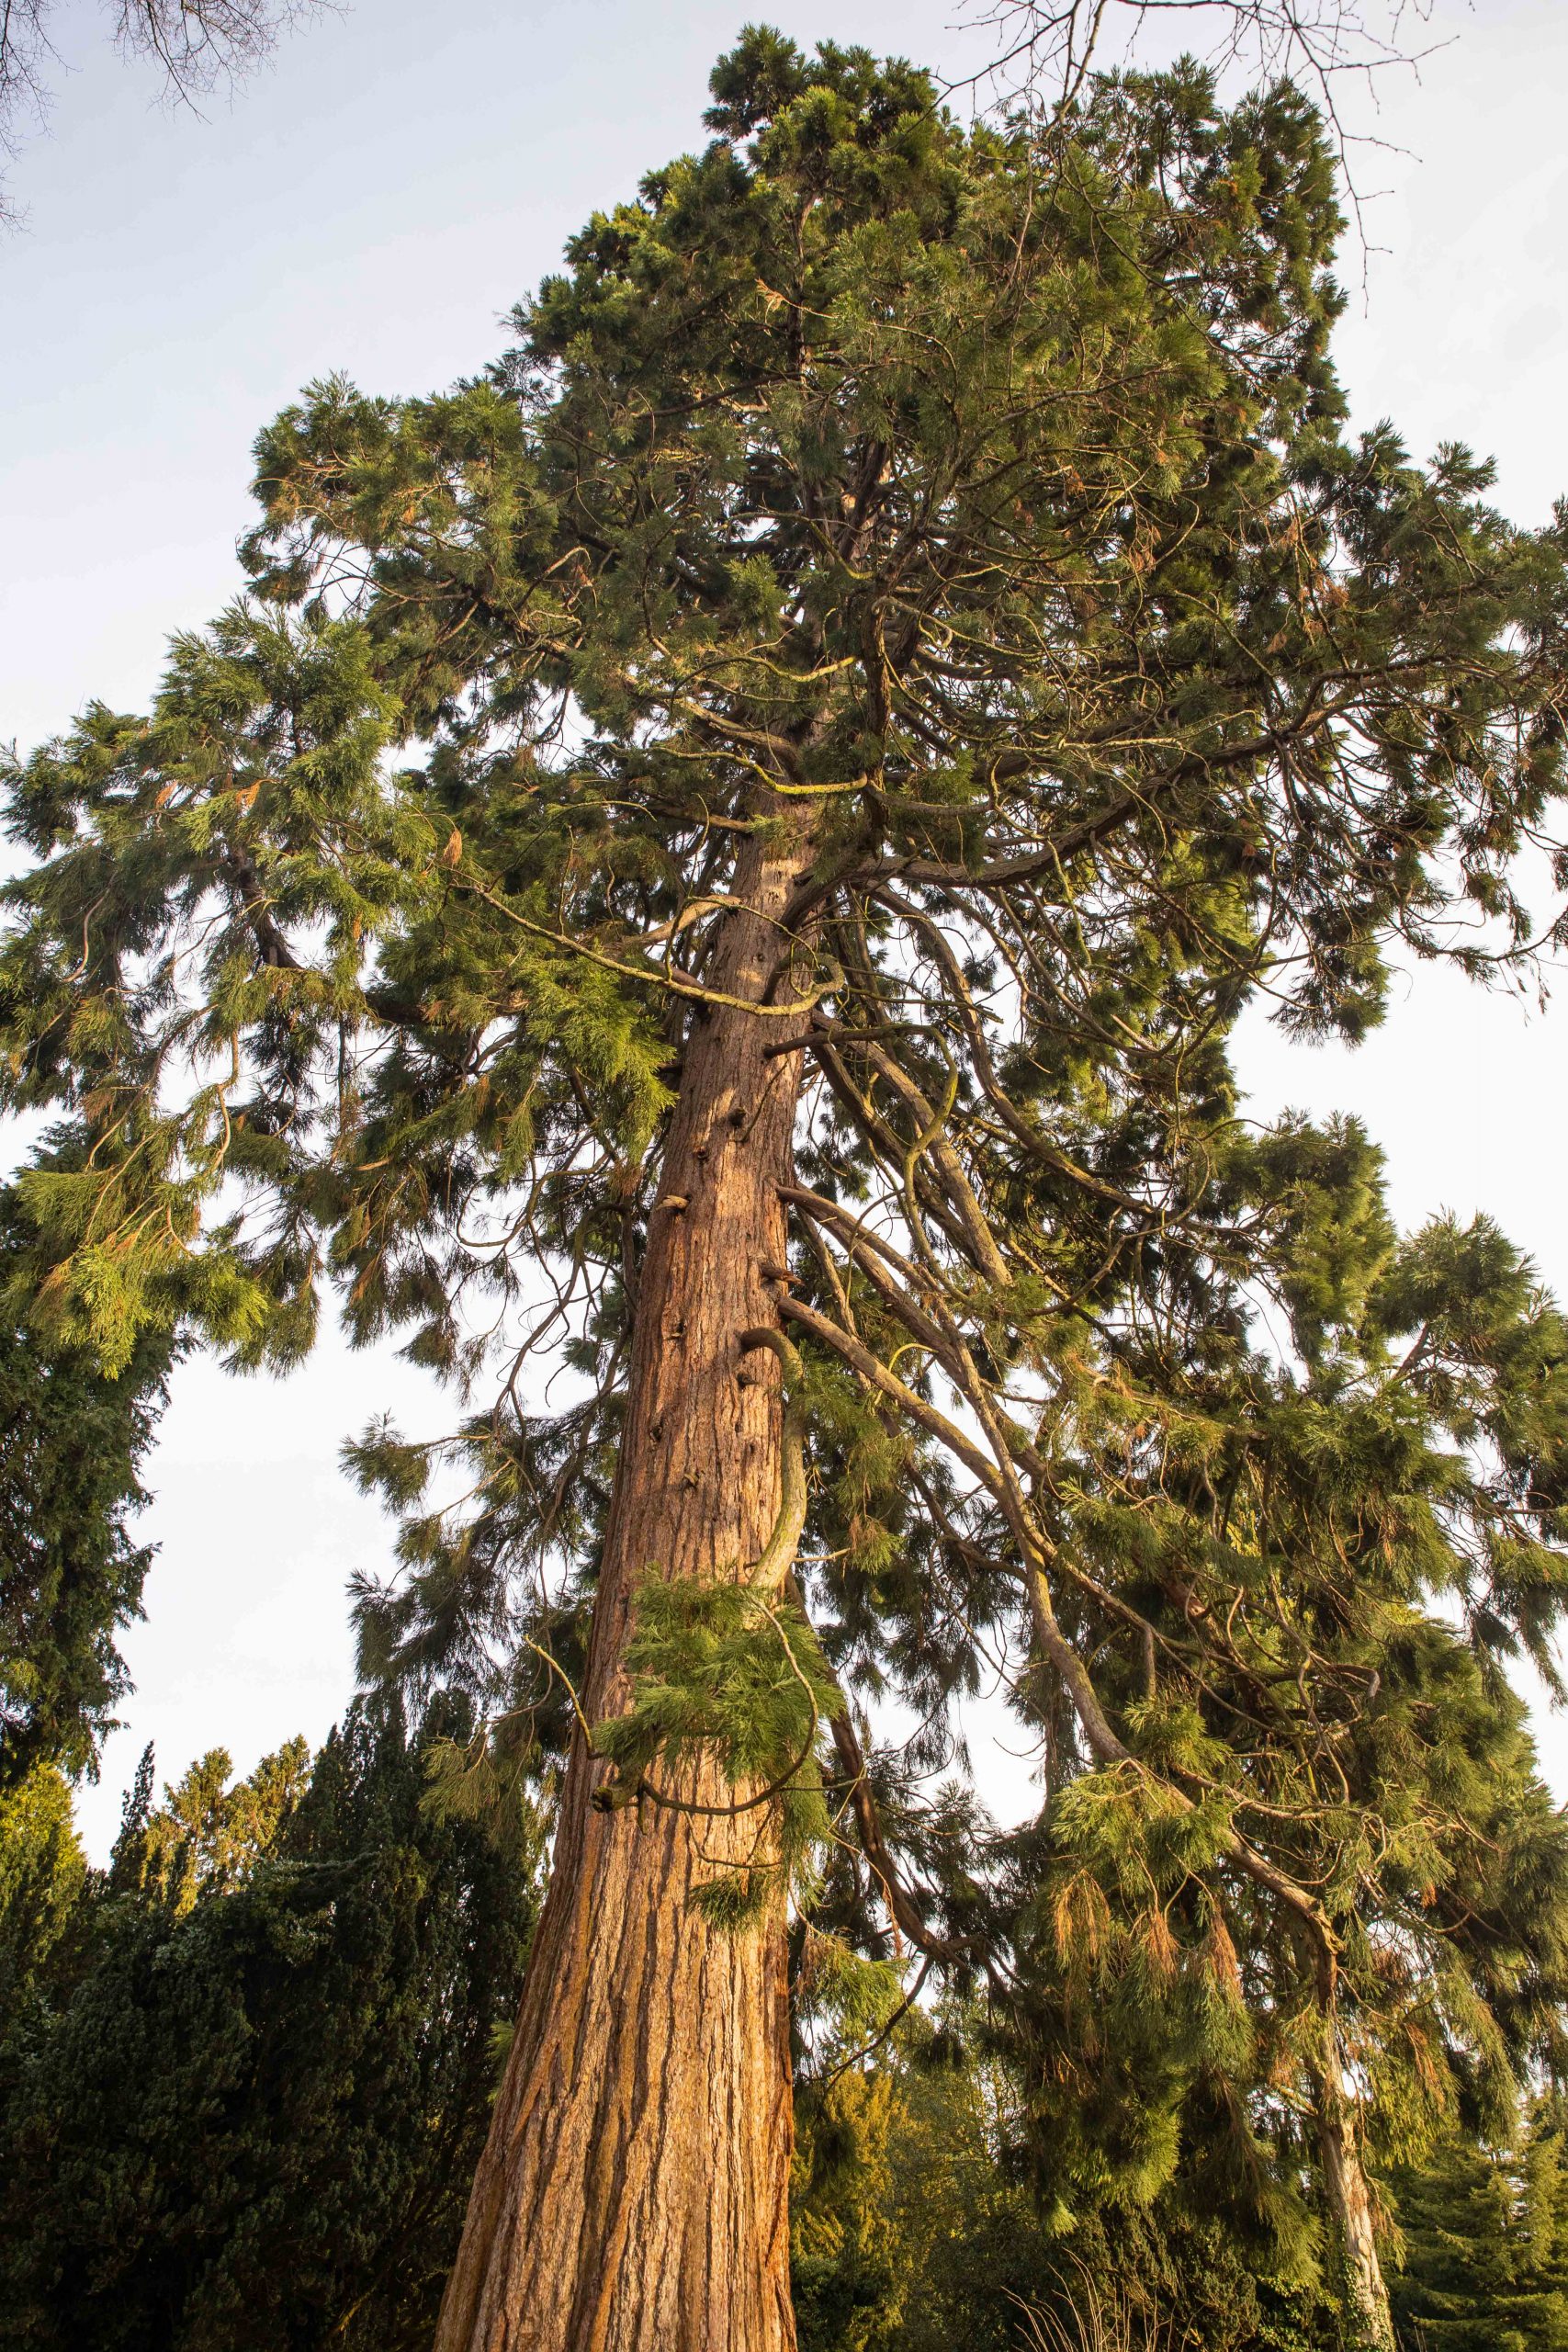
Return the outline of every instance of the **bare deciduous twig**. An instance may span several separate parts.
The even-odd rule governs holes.
[[[115,0],[114,40],[124,56],[153,59],[164,75],[164,95],[169,102],[194,107],[197,99],[238,82],[271,54],[282,36],[331,4],[331,0]],[[0,0],[0,154],[15,157],[28,122],[42,127],[50,102],[50,65],[58,56],[48,33],[52,0]],[[0,187],[0,224],[14,224],[18,215]]]

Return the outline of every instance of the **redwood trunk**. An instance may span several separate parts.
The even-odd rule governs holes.
[[[1378,2255],[1371,2194],[1361,2157],[1359,2132],[1354,2107],[1343,2089],[1335,2061],[1317,2086],[1318,2137],[1325,2195],[1336,2234],[1345,2292],[1354,2333],[1349,2340],[1361,2352],[1394,2352],[1395,2339],[1388,2294]]]
[[[710,1926],[691,1895],[724,1859],[751,1854],[766,1811],[715,1821],[649,1804],[604,1812],[591,1799],[606,1770],[577,1736],[566,1778],[551,1879],[511,2052],[437,2328],[436,2352],[789,2352],[795,2341],[788,2290],[788,2187],[792,2130],[783,1886],[761,1925],[736,1931]],[[703,1579],[742,1574],[763,1552],[780,1509],[782,1420],[776,1361],[739,1348],[747,1327],[776,1321],[777,1293],[761,1269],[783,1261],[786,1239],[778,1186],[789,1177],[800,1057],[764,1056],[794,1024],[739,1010],[705,1004],[692,1021],[638,1292],[625,1430],[604,1555],[583,1702],[590,1723],[622,1708],[631,1595],[644,1572]],[[727,918],[704,979],[713,992],[758,1002],[780,962],[777,920],[807,854],[802,844],[746,850],[734,886],[745,910]],[[671,1781],[691,1800],[723,1806],[735,1795],[713,1764],[697,1761]]]

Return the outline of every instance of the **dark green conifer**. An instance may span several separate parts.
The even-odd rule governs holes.
[[[1402,2263],[1392,2282],[1394,2307],[1404,2338],[1433,2352],[1560,2352],[1568,2340],[1568,2267],[1562,2256],[1568,2220],[1568,2177],[1563,2169],[1561,2115],[1553,2100],[1540,2102],[1513,2144],[1490,2151],[1471,2138],[1452,2136],[1434,2150],[1427,2161],[1400,2174],[1394,2181],[1403,2243]]]
[[[443,1702],[411,1738],[395,1705],[358,1706],[304,1772],[303,1742],[291,1743],[235,1788],[209,1757],[123,1838],[113,1878],[89,1882],[0,2036],[0,2339],[48,2352],[291,2352],[330,2346],[425,2352],[478,2154],[532,1917],[534,1849],[498,1843],[471,1824],[434,1818],[423,1802],[431,1741],[461,1728],[462,1713]],[[0,1888],[14,1875],[10,1816],[0,1814]]]
[[[137,1616],[152,1551],[133,1540],[132,1522],[145,1498],[138,1476],[163,1399],[172,1351],[170,1333],[144,1329],[124,1363],[108,1375],[92,1349],[50,1338],[29,1320],[15,1279],[34,1238],[14,1194],[0,1193],[0,1788],[13,1786],[38,1762],[58,1763],[72,1777],[95,1767],[98,1744],[128,1684],[116,1637]]]

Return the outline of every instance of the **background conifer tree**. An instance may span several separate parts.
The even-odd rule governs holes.
[[[1227,1778],[1237,1770],[1276,1815],[1268,1851],[1320,1896],[1325,1935],[1295,1935],[1275,1900],[1199,1881],[1179,1851],[1164,1860],[1098,1775],[1073,1781],[1018,1850],[1038,2017],[1043,2147],[1058,2183],[1118,2169],[1131,2185],[1162,2186],[1176,2164],[1206,2201],[1238,2200],[1272,2246],[1268,2267],[1300,2259],[1312,2228],[1289,2189],[1303,2161],[1314,2169],[1342,2243],[1327,2249],[1377,2331],[1388,2332],[1361,2143],[1370,2137],[1385,2164],[1410,2159],[1462,2109],[1506,2140],[1532,2067],[1559,2070],[1568,1945],[1568,1844],[1501,1667],[1523,1645],[1548,1670],[1559,1565],[1529,1529],[1554,1524],[1560,1464],[1564,1328],[1495,1229],[1439,1223],[1401,1248],[1388,1229],[1366,1141],[1349,1127],[1322,1138],[1295,1128],[1266,1141],[1265,1159],[1291,1170],[1292,1238],[1271,1282],[1294,1367],[1228,1348],[1240,1317],[1212,1318],[1180,1410],[1158,1410],[1159,1447],[1122,1475],[1103,1464],[1077,1519],[1113,1547],[1100,1572],[1201,1676],[1201,1702],[1185,1725],[1194,1744],[1229,1717]],[[1224,1638],[1201,1647],[1165,1613],[1212,1619],[1224,1598]],[[1134,1666],[1123,1704],[1146,1708]]]
[[[433,1816],[423,1802],[430,1742],[461,1728],[462,1710],[440,1700],[411,1736],[395,1703],[359,1704],[310,1763],[293,1741],[237,1786],[211,1756],[127,1823],[109,1874],[75,1872],[48,1934],[35,1935],[25,1989],[6,2000],[0,2062],[0,2337],[45,2351],[90,2344],[107,2351],[292,2352],[295,2346],[426,2347],[479,2147],[533,1914],[537,1846]],[[0,1923],[17,1916],[7,1895],[39,1841],[19,1836],[13,1796],[0,1813]]]
[[[1201,71],[1093,84],[1055,121],[956,124],[916,69],[752,30],[713,76],[712,143],[584,229],[495,368],[443,397],[394,404],[327,382],[261,437],[251,599],[176,647],[149,718],[97,710],[9,775],[11,822],[38,862],[11,889],[0,983],[8,1101],[61,1121],[21,1187],[39,1316],[115,1374],[177,1332],[253,1365],[297,1359],[334,1283],[356,1339],[392,1332],[474,1397],[449,1508],[432,1446],[373,1430],[355,1458],[403,1517],[400,1577],[361,1600],[367,1671],[418,1690],[455,1674],[485,1720],[445,1752],[450,1804],[560,1784],[551,1889],[437,2341],[479,2352],[527,2323],[539,2347],[786,2346],[790,1915],[821,1870],[823,1916],[872,1952],[890,1937],[1004,2007],[1111,1951],[1174,2052],[1151,2181],[1172,2165],[1194,2075],[1250,2172],[1308,2124],[1363,2333],[1388,2335],[1362,2147],[1371,2092],[1420,2024],[1439,2104],[1446,2069],[1506,2068],[1546,2030],[1559,1956],[1561,1839],[1497,1674],[1512,1645],[1541,1645],[1558,1610],[1563,1365],[1556,1313],[1488,1235],[1393,1238],[1356,1137],[1240,1127],[1226,1037],[1260,988],[1297,1029],[1357,1035],[1379,1015],[1392,945],[1492,971],[1537,934],[1512,876],[1550,830],[1562,777],[1563,532],[1509,528],[1466,451],[1416,467],[1387,427],[1350,443],[1331,365],[1335,171],[1318,119],[1284,85],[1226,111]],[[956,1755],[952,1711],[996,1657],[1045,1766],[1046,1808],[1031,1838],[995,1841],[964,1786],[917,1795]],[[1500,1985],[1462,1922],[1491,1908],[1522,1955]],[[545,1414],[530,1367],[555,1348],[577,1387]],[[1382,1913],[1413,1933],[1408,1980],[1380,1973]],[[917,1731],[879,1753],[872,1707],[889,1693]],[[1551,1894],[1537,1934],[1517,1903],[1516,1855]]]
[[[39,1763],[57,1765],[72,1777],[95,1768],[99,1739],[113,1724],[113,1709],[128,1686],[116,1636],[137,1615],[152,1552],[131,1537],[134,1513],[146,1499],[138,1476],[163,1400],[172,1351],[170,1333],[145,1329],[121,1374],[108,1378],[92,1350],[51,1340],[26,1316],[25,1268],[35,1239],[12,1193],[0,1193],[0,1269],[10,1306],[0,1311],[0,1787],[12,1787]]]
[[[1563,2168],[1562,2119],[1557,2101],[1549,2098],[1535,2104],[1510,2142],[1492,2151],[1461,2135],[1450,2136],[1425,2162],[1395,2177],[1403,2245],[1400,2267],[1393,2278],[1393,2300],[1401,2329],[1411,2342],[1444,2352],[1550,2352],[1568,2341],[1568,2268],[1563,2259],[1568,2184]]]

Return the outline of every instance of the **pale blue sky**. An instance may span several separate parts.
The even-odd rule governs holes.
[[[68,6],[58,22],[65,63],[51,135],[27,147],[14,178],[30,223],[0,247],[0,736],[28,743],[62,726],[90,695],[135,707],[152,686],[168,631],[202,622],[234,592],[252,435],[306,379],[335,368],[387,392],[423,392],[478,366],[499,346],[501,315],[556,260],[564,235],[667,155],[698,141],[707,67],[750,12],[807,39],[859,40],[967,72],[981,55],[950,0],[654,10],[622,0],[521,6],[364,0],[289,42],[271,70],[201,121],[152,105],[152,85],[105,49],[100,8]],[[1541,521],[1568,476],[1562,378],[1568,344],[1568,15],[1555,0],[1437,0],[1434,28],[1460,39],[1359,119],[1406,153],[1363,153],[1363,184],[1392,190],[1370,209],[1367,289],[1343,327],[1339,355],[1360,422],[1393,415],[1418,453],[1457,436],[1499,457],[1499,501],[1520,520]],[[154,1737],[164,1773],[220,1742],[243,1767],[298,1729],[319,1740],[351,1686],[343,1587],[351,1569],[385,1557],[382,1522],[337,1476],[338,1442],[385,1404],[415,1424],[443,1410],[407,1366],[331,1349],[289,1383],[231,1383],[203,1365],[183,1371],[155,1463],[149,1531],[164,1547],[127,1648],[139,1687],[82,1815],[95,1851],[106,1849],[141,1745]],[[1396,1208],[1410,1222],[1439,1206],[1492,1208],[1568,1295],[1568,1235],[1562,1216],[1564,1023],[1421,973],[1388,1028],[1358,1056],[1287,1050],[1258,1026],[1247,1052],[1258,1108],[1357,1109],[1388,1148]],[[1542,1721],[1555,1777],[1568,1792],[1568,1734]]]

